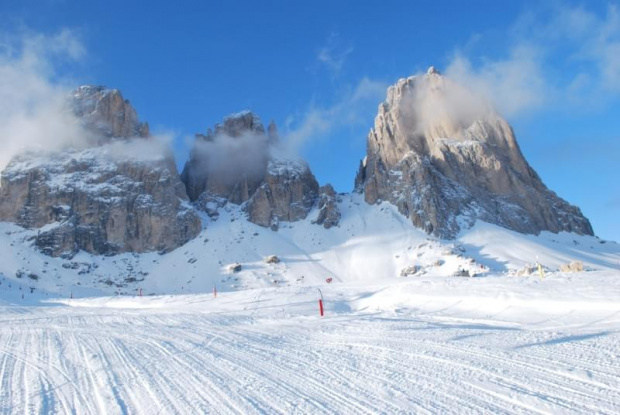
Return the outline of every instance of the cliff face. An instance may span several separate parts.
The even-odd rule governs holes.
[[[2,173],[0,192],[0,220],[14,222],[26,228],[40,229],[35,244],[48,255],[72,255],[81,249],[98,254],[112,254],[124,252],[166,251],[174,249],[197,235],[201,228],[200,219],[189,203],[172,157],[164,148],[148,139],[148,125],[138,122],[136,112],[117,90],[110,91],[97,87],[81,87],[71,96],[70,104],[79,120],[84,126],[91,145],[86,149],[68,149],[56,152],[25,153],[15,157]]]
[[[454,238],[463,226],[470,226],[477,219],[500,225],[519,232],[536,234],[544,230],[555,232],[566,231],[593,235],[591,225],[578,208],[569,204],[547,188],[522,155],[512,130],[506,121],[465,89],[439,74],[433,67],[427,74],[400,80],[388,89],[386,101],[379,106],[379,111],[367,140],[367,157],[361,162],[355,185],[356,190],[365,194],[365,200],[372,204],[382,200],[391,202],[417,226],[434,235],[447,238]]]
[[[32,154],[16,157],[2,173],[2,185],[0,191],[0,218],[30,229],[40,229],[36,243],[41,250],[50,255],[72,255],[80,249],[99,254],[112,254],[124,252],[167,251],[174,249],[197,235],[201,228],[200,220],[188,203],[182,183],[178,179],[174,163],[166,159],[137,161],[129,159],[121,160],[111,157],[99,148],[82,151],[57,153],[52,158],[49,154],[37,155]]]
[[[188,195],[192,201],[196,201],[200,198],[210,197],[223,198],[232,203],[240,204],[248,200],[260,186],[264,177],[269,159],[269,138],[261,121],[256,115],[246,111],[226,117],[223,122],[215,126],[213,130],[208,130],[206,134],[197,134],[194,145],[190,153],[190,157],[183,170],[181,177],[186,186]]]
[[[320,187],[306,162],[280,159],[272,156],[272,147],[278,143],[277,128],[273,122],[265,129],[260,119],[248,111],[229,116],[204,135],[198,134],[193,148],[182,174],[182,179],[186,185],[189,197],[196,205],[213,217],[217,217],[217,209],[226,203],[245,204],[249,221],[276,230],[281,222],[292,222],[306,218],[318,199]]]
[[[324,225],[324,228],[328,229],[339,224],[341,217],[341,213],[338,207],[337,203],[339,199],[333,187],[329,183],[319,189],[319,199],[318,203],[319,213],[315,222],[320,225]]]
[[[270,160],[267,171],[260,185],[249,200],[247,205],[248,219],[252,222],[262,226],[268,226],[275,230],[278,228],[280,221],[289,222],[305,219],[317,201],[319,188],[318,184],[306,163],[280,160]]]
[[[71,95],[69,104],[70,108],[85,128],[91,131],[103,141],[107,138],[122,138],[137,137],[146,138],[150,135],[148,123],[139,122],[137,113],[129,101],[125,99],[120,91],[116,89],[108,89],[102,86],[85,85],[78,88]]]

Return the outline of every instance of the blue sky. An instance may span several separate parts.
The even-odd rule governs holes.
[[[423,2],[401,1],[221,1],[217,2],[189,1],[117,1],[5,0],[0,4],[1,44],[5,46],[21,36],[66,34],[80,53],[52,57],[46,74],[52,82],[101,84],[120,89],[154,130],[174,133],[174,147],[180,164],[185,159],[193,133],[204,131],[230,113],[250,108],[266,122],[273,118],[284,135],[295,141],[321,183],[332,182],[338,191],[350,191],[359,161],[364,155],[366,136],[387,87],[399,78],[420,72],[432,65],[490,98],[513,126],[525,156],[550,188],[584,211],[599,237],[620,240],[620,10],[617,2],[523,1],[445,1]]]

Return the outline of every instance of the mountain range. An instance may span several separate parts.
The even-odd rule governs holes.
[[[256,286],[260,281],[289,283],[331,275],[345,281],[347,272],[404,275],[429,272],[444,275],[514,270],[538,260],[530,249],[526,258],[484,257],[479,239],[469,253],[466,240],[488,225],[509,240],[515,233],[531,238],[587,245],[591,249],[615,252],[617,245],[596,239],[589,221],[579,210],[548,189],[522,155],[513,130],[503,118],[476,95],[430,68],[427,73],[406,78],[389,87],[367,138],[367,153],[361,163],[350,193],[337,193],[330,184],[320,185],[306,162],[289,154],[273,120],[266,128],[260,118],[248,110],[232,115],[196,137],[183,171],[178,173],[171,150],[150,134],[148,124],[139,120],[137,112],[120,91],[97,86],[82,86],[71,93],[66,107],[83,132],[84,142],[55,150],[29,150],[15,156],[1,173],[0,216],[9,244],[21,260],[6,263],[0,272],[6,275],[25,275],[49,273],[62,280],[57,287],[77,284],[105,290],[134,290],[146,284],[157,291],[170,273],[192,274],[184,284],[177,275],[175,289],[200,280],[200,269],[209,274],[208,284],[219,283],[226,289]],[[260,266],[262,256],[292,256],[278,265]],[[570,256],[548,253],[546,266],[559,267]],[[576,252],[574,256],[592,267],[612,265]],[[114,267],[104,265],[105,258],[111,256]]]

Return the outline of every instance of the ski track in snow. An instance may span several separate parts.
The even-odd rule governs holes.
[[[256,413],[318,414],[399,413],[443,414],[484,413],[619,414],[620,405],[620,244],[568,233],[523,235],[480,222],[453,241],[437,240],[416,229],[389,204],[368,206],[360,195],[343,195],[339,206],[343,214],[340,226],[327,230],[312,223],[316,213],[275,233],[247,222],[238,207],[226,206],[217,221],[206,219],[202,235],[171,253],[123,254],[111,258],[80,253],[71,260],[44,256],[31,245],[35,231],[0,222],[0,391],[0,414],[68,413],[85,414]],[[558,272],[560,266],[574,260],[584,261],[584,273]],[[538,261],[545,269],[545,275],[515,275]],[[326,300],[326,317],[318,318],[318,287]],[[476,278],[457,278],[452,275],[462,268],[480,276]],[[414,276],[399,278],[402,270],[413,265],[419,267]],[[282,262],[268,265],[264,258],[276,254]],[[229,272],[229,264],[242,264],[240,273]],[[217,286],[219,296],[206,295]],[[132,296],[144,290],[145,298]]]
[[[63,305],[30,307],[7,306],[0,309],[0,414],[71,413],[89,414],[144,413],[535,413],[619,413],[620,401],[620,308],[586,314],[568,309],[550,314],[527,313],[527,307],[519,310],[520,319],[507,318],[501,309],[496,314],[464,307],[460,300],[446,306],[428,305],[387,311],[361,310],[374,292],[346,286],[332,288],[326,318],[318,318],[312,289],[266,289],[224,294],[216,299],[206,295],[152,298],[124,298],[122,304],[148,302],[149,308],[117,307],[100,299],[65,301]],[[344,302],[355,311],[340,312]]]

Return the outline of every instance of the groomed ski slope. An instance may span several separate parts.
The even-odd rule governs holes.
[[[483,222],[462,233],[456,241],[441,241],[418,231],[390,205],[367,206],[358,195],[344,195],[340,204],[343,215],[340,227],[328,230],[311,223],[316,215],[275,232],[247,223],[238,207],[223,208],[216,222],[205,217],[205,228],[199,237],[172,253],[99,257],[81,253],[71,259],[45,257],[31,247],[35,232],[0,223],[0,396],[0,414],[61,413],[97,414],[134,413],[530,413],[620,413],[620,247],[617,243],[570,234],[521,235]],[[517,272],[537,261],[545,267],[545,279],[537,274],[517,276]],[[559,273],[559,266],[574,260],[584,261],[585,272]],[[319,288],[325,298],[326,316],[318,317]],[[474,278],[451,277],[459,268],[478,275]],[[415,265],[416,274],[400,278],[401,269]],[[264,258],[276,254],[282,262],[268,265]],[[230,272],[229,264],[240,263],[241,272]],[[210,291],[217,286],[217,299]]]
[[[474,279],[428,278],[401,280],[390,286],[337,284],[321,287],[325,297],[326,315],[319,318],[316,287],[287,287],[258,289],[220,294],[150,297],[114,297],[66,300],[31,307],[5,306],[0,309],[0,413],[70,413],[91,414],[140,413],[560,413],[616,413],[620,412],[620,287],[617,274],[606,270],[570,276],[556,276],[552,279],[496,277]]]

